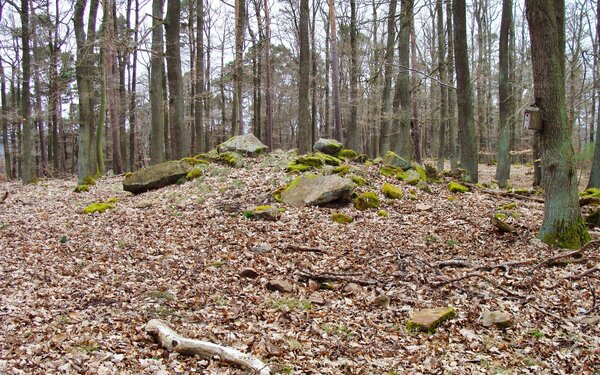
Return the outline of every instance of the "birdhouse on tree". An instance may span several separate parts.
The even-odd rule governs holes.
[[[526,129],[538,131],[542,130],[542,119],[540,110],[538,107],[530,106],[525,108],[524,115],[524,128]]]

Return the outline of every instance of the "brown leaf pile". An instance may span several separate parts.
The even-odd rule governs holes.
[[[279,373],[312,374],[475,373],[504,371],[534,373],[592,373],[600,370],[600,336],[598,300],[600,284],[597,273],[574,281],[565,277],[583,272],[598,263],[598,245],[583,255],[590,260],[555,267],[535,265],[561,252],[543,245],[534,239],[544,211],[541,203],[520,201],[511,222],[517,234],[499,234],[489,221],[494,210],[512,200],[478,192],[450,196],[444,184],[432,184],[433,194],[416,191],[417,200],[408,199],[411,186],[379,176],[376,166],[362,168],[372,185],[358,189],[379,191],[385,180],[404,189],[404,199],[382,201],[390,217],[379,217],[376,211],[358,212],[351,206],[340,208],[289,208],[276,222],[248,220],[240,212],[265,202],[270,192],[290,178],[281,171],[282,163],[266,159],[249,162],[246,168],[230,169],[213,164],[199,180],[135,196],[122,192],[122,176],[102,179],[86,193],[73,193],[75,181],[45,180],[27,187],[15,182],[0,182],[0,192],[10,192],[0,212],[0,373],[53,373],[146,374],[186,373],[233,374],[245,372],[213,359],[190,358],[167,352],[143,332],[143,325],[151,318],[161,318],[185,336],[227,345],[259,357]],[[406,332],[405,323],[414,310],[445,305],[455,306],[458,317],[443,324],[433,335]],[[504,310],[512,314],[515,324],[506,330],[482,327],[481,314],[488,310]],[[116,207],[101,214],[83,215],[83,208],[93,202],[102,202],[117,196]],[[294,292],[282,293],[265,288],[270,280],[290,281]],[[314,283],[301,273],[337,275],[341,281]],[[355,218],[352,224],[337,224],[330,221],[333,212],[343,212]],[[237,275],[248,266],[260,274],[255,280]],[[375,285],[349,286],[350,280],[376,281]],[[389,303],[380,303],[382,294],[389,297]]]

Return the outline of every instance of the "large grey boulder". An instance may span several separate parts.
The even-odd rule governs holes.
[[[405,159],[401,157],[392,151],[388,151],[384,157],[383,158],[383,162],[386,164],[403,169],[405,171],[411,168],[411,163]]]
[[[352,193],[356,186],[351,180],[335,175],[327,176],[305,176],[299,177],[291,183],[281,192],[280,197],[281,202],[297,207],[308,206],[317,206],[339,200],[349,200]]]
[[[327,139],[321,138],[314,144],[313,149],[316,151],[324,153],[329,155],[333,155],[342,149],[343,144],[334,139]]]
[[[240,153],[247,156],[255,156],[268,151],[268,147],[261,142],[254,134],[250,133],[244,135],[236,136],[224,142],[218,146],[218,152],[221,153],[231,151]]]
[[[147,191],[164,187],[176,183],[180,178],[185,177],[192,167],[187,162],[181,161],[170,161],[148,167],[137,171],[126,177],[123,183],[123,190],[137,194],[142,193]]]

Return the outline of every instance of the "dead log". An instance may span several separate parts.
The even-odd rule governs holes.
[[[152,319],[145,325],[145,331],[155,336],[159,343],[168,350],[172,351],[185,355],[198,355],[209,358],[217,355],[222,360],[243,367],[251,369],[260,375],[269,375],[271,372],[269,366],[253,356],[243,353],[235,349],[204,341],[194,339],[190,339],[180,335],[169,327],[165,322],[157,319]]]

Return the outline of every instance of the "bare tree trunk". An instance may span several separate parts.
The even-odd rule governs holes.
[[[311,139],[312,141],[311,130],[311,125],[309,107],[309,82],[310,68],[309,61],[310,57],[309,36],[308,23],[309,25],[309,11],[308,0],[300,0],[299,31],[299,42],[300,44],[298,95],[298,143],[300,154],[309,153],[312,148]]]
[[[391,149],[391,134],[392,106],[391,88],[392,84],[394,50],[395,34],[395,24],[397,0],[390,0],[389,5],[389,9],[387,19],[387,36],[386,51],[384,67],[384,85],[382,101],[383,105],[381,113],[380,137],[379,152],[380,154],[384,154]]]
[[[29,42],[30,42],[29,5],[29,0],[21,0],[21,29],[22,51],[22,95],[21,99],[22,105],[21,116],[23,120],[23,136],[22,159],[23,164],[22,173],[22,182],[27,185],[35,180],[35,174],[33,168],[33,159],[32,150],[33,146],[32,131],[32,124],[30,110],[30,87],[31,65],[31,58]]]
[[[204,0],[196,0],[196,21],[197,25],[196,44],[196,73],[195,77],[196,87],[196,94],[194,98],[195,108],[194,116],[196,139],[195,152],[205,152],[206,135],[204,123],[204,105],[205,85],[204,78],[205,74],[204,51]]]
[[[36,106],[35,121],[34,120],[35,126],[38,130],[40,147],[40,152],[41,158],[40,162],[41,176],[48,176],[48,157],[46,145],[46,135],[42,112],[42,97],[40,77],[40,60],[38,48],[38,36],[36,30],[36,16],[33,9],[33,2],[30,0],[31,16],[31,27],[33,42],[34,79],[34,85]]]
[[[359,72],[357,36],[358,32],[357,25],[357,17],[356,0],[350,0],[351,11],[350,28],[351,59],[350,74],[350,119],[347,130],[347,147],[359,153],[362,151],[357,121],[358,111],[358,78]]]
[[[162,14],[163,4],[163,0],[153,0],[152,35],[152,45],[150,81],[151,122],[150,147],[150,164],[153,165],[161,163],[165,160],[165,136],[164,107],[163,96],[164,98],[163,85],[164,66],[163,49]]]
[[[133,172],[136,168],[136,126],[136,96],[137,74],[137,63],[138,41],[139,6],[139,0],[135,0],[135,10],[134,45],[132,60],[132,66],[130,94],[129,115],[129,124],[130,128],[129,141],[129,152],[130,156],[129,163],[129,170]],[[128,8],[131,8],[131,0],[128,0]],[[129,24],[129,15],[127,18]]]
[[[3,65],[2,64],[2,59],[0,59],[0,96],[2,108],[2,112],[0,117],[0,121],[2,129],[3,148],[4,154],[5,166],[6,174],[8,178],[14,178],[12,166],[11,156],[9,143],[8,120],[8,112],[9,112],[7,99],[6,94],[6,84]],[[0,18],[2,14],[1,7],[0,10]]]
[[[466,30],[466,7],[465,0],[455,0],[453,4],[454,38],[454,47],[456,63],[457,77],[458,120],[459,126],[459,137],[461,144],[461,162],[465,170],[465,180],[475,183],[478,181],[478,157],[474,125],[473,121],[472,90],[470,78]]]
[[[332,77],[333,98],[334,116],[334,138],[343,143],[340,102],[339,83],[340,79],[339,66],[339,59],[337,49],[337,36],[335,14],[335,5],[334,0],[329,0],[329,19],[330,31],[330,47],[331,55]]]
[[[421,131],[419,121],[419,106],[418,99],[420,94],[419,83],[419,77],[415,71],[412,78],[412,85],[414,88],[411,94],[412,98],[411,105],[411,124],[413,148],[413,152],[414,160],[418,163],[422,163]],[[417,56],[416,43],[414,31],[414,19],[411,28],[410,39],[411,37],[411,64],[413,69],[417,69]]]
[[[310,77],[311,103],[311,144],[314,144],[317,140],[316,138],[318,133],[317,124],[317,105],[318,107],[317,98],[317,60],[319,55],[317,51],[316,40],[316,26],[317,14],[319,6],[316,5],[316,0],[312,0],[312,5],[313,9],[312,16],[312,21],[310,25],[311,39],[311,73]]]
[[[329,84],[330,78],[331,52],[330,54],[330,34],[329,17],[327,17],[325,24],[325,31],[326,35],[325,42],[326,55],[325,74],[325,90],[324,96],[325,106],[324,123],[323,130],[321,135],[326,138],[331,137],[330,114],[330,88]]]
[[[541,111],[543,122],[540,136],[543,168],[542,184],[545,190],[544,219],[538,236],[546,243],[565,248],[578,249],[591,239],[581,215],[578,198],[574,152],[571,142],[571,131],[566,116],[565,93],[565,67],[564,0],[526,0],[526,13],[530,31],[532,60],[533,64],[535,101]]]
[[[121,96],[117,88],[117,83],[119,71],[117,64],[117,60],[114,48],[114,41],[113,14],[112,9],[114,0],[104,0],[103,4],[104,18],[103,24],[104,34],[104,66],[106,85],[106,93],[108,100],[108,110],[110,118],[112,145],[112,162],[114,171],[117,175],[123,173],[120,121],[119,110],[120,104],[118,100]]]
[[[180,42],[180,23],[181,7],[180,0],[167,0],[167,10],[165,27],[166,29],[166,49],[167,71],[169,91],[169,120],[171,132],[171,156],[175,159],[179,159],[185,156],[185,150],[189,150],[186,140],[190,138],[185,135],[184,110],[184,99],[183,80],[181,63]]]
[[[456,142],[456,129],[457,129],[455,108],[456,106],[456,92],[453,90],[448,90],[448,135],[449,141],[448,141],[451,170],[456,172],[458,165],[458,152]],[[448,56],[447,63],[448,69],[448,79],[450,84],[454,84],[454,43],[453,32],[452,13],[451,0],[446,1],[446,12],[447,20]]]
[[[595,137],[595,141],[594,154],[592,162],[591,171],[587,187],[590,188],[600,188],[600,90],[599,88],[597,97],[599,101],[598,105],[599,113],[597,123],[597,129]],[[596,40],[595,61],[598,61],[598,56],[600,53],[600,0],[597,4],[596,23]],[[594,140],[593,121],[590,132],[590,140]]]
[[[266,108],[266,135],[267,145],[271,151],[273,148],[273,111],[272,88],[271,74],[272,70],[270,55],[271,44],[270,21],[268,4],[268,0],[264,0],[265,28],[265,68]]]
[[[440,125],[438,137],[439,143],[438,141],[437,169],[441,171],[444,169],[444,164],[446,153],[446,130],[448,126],[447,107],[447,89],[445,85],[447,81],[447,72],[445,58],[446,52],[445,48],[446,44],[443,19],[443,13],[442,0],[436,0],[437,27],[438,55],[438,76],[441,82],[439,89],[440,89]]]
[[[232,119],[233,135],[239,135],[243,134],[243,109],[242,105],[243,85],[243,61],[244,37],[246,14],[245,0],[235,0],[235,18],[236,22],[235,35],[235,58],[234,81],[235,86],[234,93],[234,99],[232,109]]]

